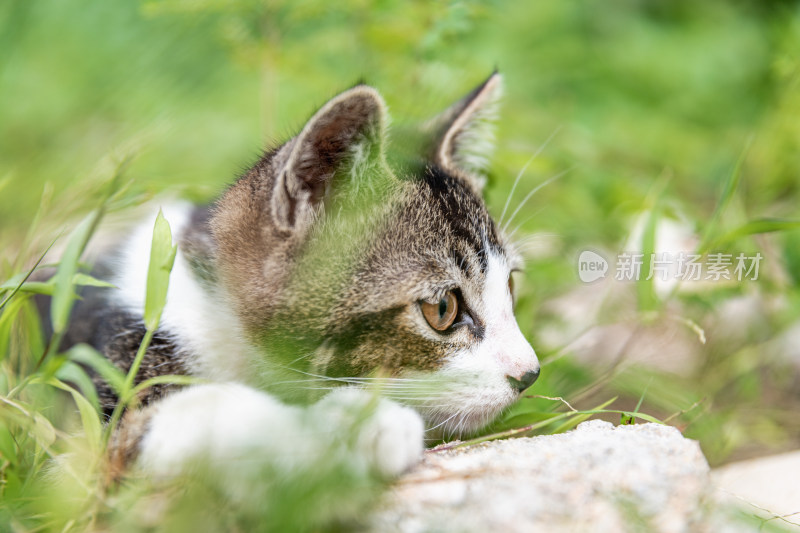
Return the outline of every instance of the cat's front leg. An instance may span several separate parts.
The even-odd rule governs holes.
[[[397,475],[419,461],[423,451],[423,423],[416,411],[379,397],[366,390],[352,389],[336,390],[312,406],[305,408],[285,405],[268,394],[243,385],[230,383],[194,386],[167,397],[152,408],[138,444],[138,465],[148,473],[157,477],[171,477],[188,472],[196,465],[219,470],[229,476],[246,475],[255,461],[286,472],[296,471],[311,467],[319,461],[339,461],[349,468],[390,476]]]
[[[321,424],[355,429],[355,443],[354,450],[359,456],[364,465],[386,477],[393,477],[407,470],[421,459],[424,448],[424,424],[421,417],[416,411],[387,399],[378,397],[374,391],[347,387],[333,391],[311,408],[315,418],[319,419]]]

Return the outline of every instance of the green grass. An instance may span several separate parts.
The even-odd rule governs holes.
[[[513,213],[528,193],[554,175],[573,169],[536,192],[508,225],[530,253],[523,279],[518,279],[517,317],[543,363],[543,373],[533,390],[479,438],[566,431],[590,414],[614,420],[657,417],[699,440],[711,464],[799,447],[797,372],[782,354],[780,336],[800,318],[800,181],[800,7],[796,1],[560,2],[356,2],[161,1],[13,0],[0,5],[0,364],[0,523],[16,531],[82,531],[110,524],[125,531],[145,529],[136,506],[150,485],[143,479],[109,492],[103,485],[101,453],[108,432],[97,413],[95,393],[78,363],[91,365],[129,397],[132,383],[83,348],[59,354],[58,341],[71,312],[75,285],[98,283],[82,274],[81,256],[96,226],[159,194],[210,201],[268,144],[288,137],[325,99],[362,78],[381,89],[396,121],[421,119],[446,106],[498,66],[506,78],[507,91],[486,199],[494,215]],[[599,348],[593,360],[578,359],[568,342],[578,335],[551,302],[578,287],[575,259],[582,248],[622,252],[637,217],[646,221],[641,248],[652,250],[659,221],[682,218],[700,239],[700,250],[764,254],[760,280],[659,296],[650,283],[613,287],[594,322],[627,325],[634,340],[676,324],[691,340],[692,363],[680,373],[631,363],[629,349]],[[380,482],[323,469],[311,484],[280,480],[266,485],[263,507],[247,501],[229,517],[221,516],[215,484],[196,485],[176,506],[164,530],[199,523],[231,528],[311,529],[345,524],[372,502]],[[42,339],[31,296],[38,291],[53,295],[54,338]],[[47,285],[25,279],[53,242],[60,258],[57,276]],[[155,263],[152,288],[164,287],[170,248],[161,225],[164,256]],[[724,309],[748,297],[742,324]],[[63,467],[61,482],[53,486],[53,459]],[[515,178],[538,149],[510,197]]]

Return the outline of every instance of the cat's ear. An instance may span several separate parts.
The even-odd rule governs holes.
[[[362,168],[381,157],[381,145],[386,117],[386,104],[374,88],[364,85],[359,85],[336,96],[321,108],[306,124],[300,134],[285,145],[275,157],[278,167],[271,197],[271,205],[274,221],[281,229],[292,230],[298,222],[305,223],[312,219],[317,208],[329,191],[335,176],[347,176],[350,180]]]
[[[503,90],[502,77],[496,70],[490,77],[463,98],[434,119],[429,127],[435,133],[434,151],[432,155],[433,162],[445,169],[460,171],[467,175],[478,189],[482,188],[486,180],[485,174],[495,145],[495,123]]]

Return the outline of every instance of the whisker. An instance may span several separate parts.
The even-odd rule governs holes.
[[[498,225],[502,225],[503,219],[507,211],[516,188],[522,176],[534,159],[541,153],[560,130],[562,126],[558,126],[530,158],[518,173],[513,184],[506,201],[502,212],[499,218]]]
[[[522,208],[533,195],[545,186],[562,177],[576,167],[573,166],[559,173],[545,181],[533,189],[522,201],[512,214],[502,229],[503,234],[507,229],[508,225],[513,221],[515,217]]]
[[[434,430],[445,424],[454,418],[459,413],[455,413],[449,417],[442,422],[424,431],[427,432]]]
[[[374,383],[387,388],[398,390],[410,390],[414,387],[421,391],[427,390],[419,387],[415,384],[421,384],[434,385],[448,383],[444,380],[435,378],[412,378],[390,377],[334,377],[305,371],[291,367],[280,365],[288,370],[320,380],[351,384],[367,384]],[[312,380],[285,380],[274,384],[304,383]]]
[[[518,230],[528,222],[540,214],[544,209],[544,207],[542,207],[537,210],[530,216],[525,219],[512,230],[512,231],[506,238],[507,241],[511,242],[514,236]]]

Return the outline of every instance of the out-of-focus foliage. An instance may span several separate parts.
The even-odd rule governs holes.
[[[700,441],[711,463],[798,446],[800,438],[797,335],[788,334],[800,319],[800,232],[789,223],[746,223],[766,218],[796,221],[800,216],[800,5],[796,1],[648,0],[510,2],[501,0],[435,2],[387,0],[368,2],[217,0],[12,0],[0,4],[0,283],[0,346],[0,491],[4,500],[0,520],[17,528],[101,527],[106,495],[96,486],[80,485],[81,502],[62,501],[41,483],[49,454],[70,451],[92,473],[98,457],[84,457],[93,444],[68,436],[80,428],[89,433],[87,407],[57,395],[61,378],[92,394],[70,357],[42,341],[28,290],[13,291],[56,235],[100,206],[117,213],[156,194],[178,195],[209,202],[267,146],[288,138],[325,99],[362,79],[379,88],[397,121],[424,119],[461,96],[496,67],[505,75],[507,90],[487,196],[492,212],[501,215],[515,178],[537,150],[508,205],[512,213],[526,194],[549,177],[572,170],[534,195],[507,226],[529,255],[528,268],[518,283],[517,318],[544,362],[543,375],[531,393],[564,398],[577,408],[592,409],[620,396],[608,409],[638,411],[669,420]],[[669,324],[691,332],[691,361],[679,370],[627,363],[629,347],[597,347],[592,359],[574,357],[572,315],[550,303],[581,288],[576,275],[577,252],[590,247],[614,254],[626,249],[637,220],[677,220],[697,236],[706,235],[728,253],[761,251],[765,257],[760,280],[668,294],[620,286],[589,325],[620,326],[620,336],[670,331]],[[543,398],[525,398],[492,431],[539,423],[568,407]],[[70,258],[59,286],[62,301],[71,301],[74,278],[77,257]],[[327,501],[325,493],[297,486],[280,494],[299,494],[296,502]],[[566,431],[577,418],[537,425],[543,431]],[[286,520],[293,527],[318,527],[327,517],[322,510],[312,521]],[[115,500],[122,508],[137,494],[135,487]],[[109,197],[108,179],[115,175],[120,191]],[[753,236],[742,227],[779,230]],[[665,341],[666,358],[683,356]],[[357,487],[353,501],[364,500],[364,487]]]

